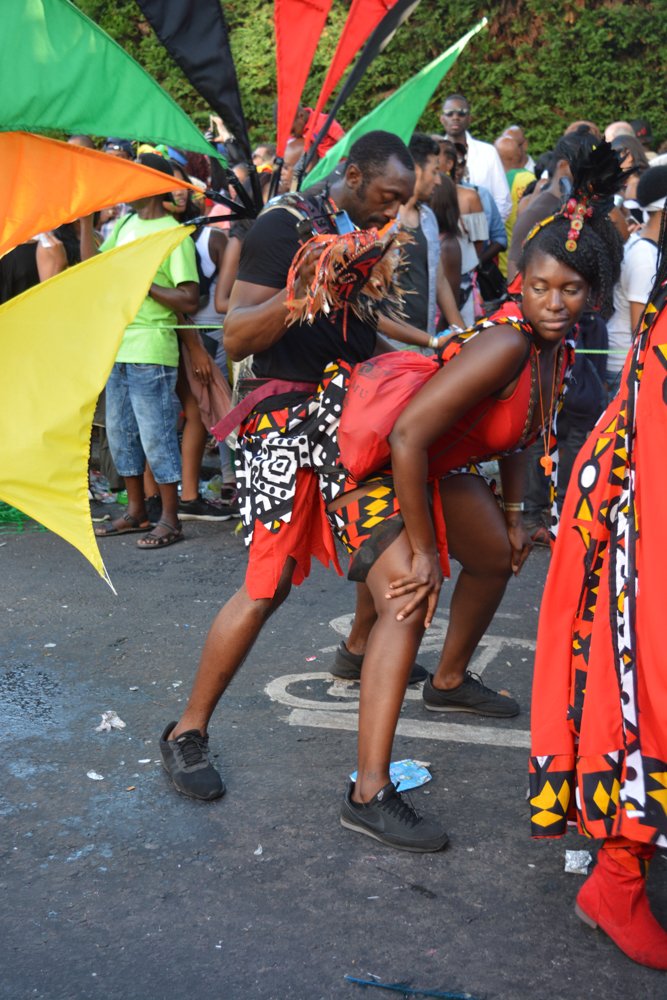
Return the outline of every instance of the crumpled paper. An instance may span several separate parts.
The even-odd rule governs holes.
[[[121,730],[126,728],[126,724],[117,714],[113,709],[102,713],[101,722],[95,729],[96,732],[109,732],[113,729],[117,729]]]
[[[584,875],[588,875],[589,867],[592,861],[592,856],[587,850],[565,850],[565,860],[564,871],[570,873]]]

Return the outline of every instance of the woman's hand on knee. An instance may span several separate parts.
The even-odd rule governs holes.
[[[438,552],[434,553],[413,553],[410,574],[393,581],[389,584],[389,592],[385,595],[389,599],[412,595],[410,600],[397,613],[397,620],[401,621],[407,618],[426,601],[427,606],[424,623],[425,628],[429,627],[434,616],[438,601],[443,578]]]
[[[511,549],[511,565],[512,573],[517,575],[528,557],[533,546],[532,540],[522,521],[512,524],[508,524],[507,531]]]

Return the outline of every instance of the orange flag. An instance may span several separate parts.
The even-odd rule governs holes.
[[[12,248],[40,233],[47,231],[103,208],[149,196],[182,188],[197,192],[197,188],[179,179],[141,165],[94,150],[24,132],[0,132],[0,256]]]

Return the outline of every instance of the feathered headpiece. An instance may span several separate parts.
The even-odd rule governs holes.
[[[574,155],[570,165],[572,177],[570,192],[565,203],[557,213],[537,223],[525,238],[527,243],[542,229],[556,218],[563,217],[570,221],[565,247],[570,252],[576,251],[578,239],[586,219],[592,217],[594,213],[608,214],[612,207],[614,194],[619,190],[632,169],[625,171],[621,168],[619,155],[608,142],[604,141],[590,150],[583,148]]]
[[[307,241],[296,254],[288,274],[286,303],[290,313],[288,323],[311,322],[320,311],[327,315],[344,309],[343,330],[345,337],[347,311],[350,307],[361,320],[370,320],[375,303],[381,301],[395,314],[402,315],[402,293],[396,278],[402,259],[401,246],[413,239],[393,222],[380,229],[360,230],[345,234],[317,234]],[[304,294],[295,299],[295,287],[299,270],[305,256],[313,246],[322,246],[323,250],[317,261],[314,278]]]

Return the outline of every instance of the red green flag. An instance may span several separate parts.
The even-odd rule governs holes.
[[[217,155],[184,112],[138,63],[68,0],[12,0],[2,5],[2,29],[0,33],[0,91],[2,98],[0,130],[37,132],[49,129],[59,129],[75,134],[103,135],[158,142],[210,155]]]
[[[343,74],[361,47],[386,14],[395,4],[397,0],[353,0],[351,7],[321,90],[315,110],[316,115],[322,112],[328,99],[340,80]]]
[[[302,185],[304,189],[326,177],[341,159],[347,155],[352,144],[363,135],[373,130],[383,130],[396,134],[407,143],[427,105],[444,76],[454,63],[471,38],[488,24],[484,17],[478,24],[380,104],[375,109],[358,121],[332,149],[323,157],[312,171],[306,176]]]

